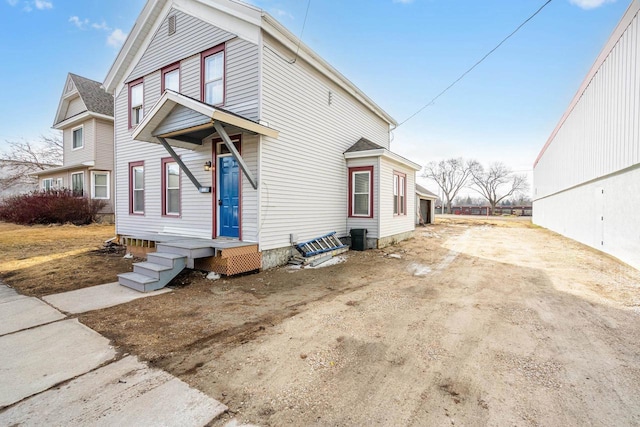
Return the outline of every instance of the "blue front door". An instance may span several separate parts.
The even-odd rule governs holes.
[[[219,157],[219,179],[218,183],[219,209],[219,219],[220,223],[219,230],[219,236],[239,238],[239,169],[237,161],[231,156]]]

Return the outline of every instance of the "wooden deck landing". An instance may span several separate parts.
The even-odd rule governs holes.
[[[120,235],[120,241],[127,246],[127,251],[138,257],[145,257],[149,253],[158,251],[181,254],[187,257],[187,267],[229,275],[233,275],[261,269],[261,254],[258,249],[258,244],[254,242],[246,242],[230,239],[204,239],[184,236],[155,233],[140,233],[135,235]]]

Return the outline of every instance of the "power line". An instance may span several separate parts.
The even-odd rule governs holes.
[[[290,64],[294,64],[297,60],[301,42],[304,31],[306,24],[309,10],[310,6],[311,0],[308,0],[307,6],[303,23],[299,38],[298,39],[298,45],[296,51],[295,57],[294,58],[290,63]]]
[[[434,104],[436,100],[444,94],[454,86],[488,57],[494,52],[510,38],[514,35],[525,25],[543,10],[552,0],[547,0],[540,8],[523,22],[512,32],[499,43],[479,60],[436,96],[413,114],[396,126],[396,129],[420,113],[428,107]]]

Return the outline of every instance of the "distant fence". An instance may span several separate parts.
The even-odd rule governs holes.
[[[527,216],[532,216],[532,206],[499,206],[494,209],[494,215],[504,215]],[[471,215],[488,216],[490,212],[490,207],[484,206],[452,206],[451,213],[457,215]],[[440,212],[442,208],[439,206],[436,207],[436,212]]]

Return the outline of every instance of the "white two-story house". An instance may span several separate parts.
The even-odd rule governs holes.
[[[128,242],[149,242],[149,246],[177,236],[254,243],[261,256],[262,269],[286,263],[291,253],[292,242],[300,242],[334,231],[341,237],[348,237],[351,229],[367,229],[368,247],[378,247],[411,236],[415,221],[415,173],[421,166],[390,151],[390,130],[397,122],[346,78],[268,14],[243,2],[231,0],[148,0],[103,84],[115,100],[116,218],[117,233]]]
[[[59,104],[53,128],[62,131],[63,139],[63,165],[31,174],[38,177],[40,189],[45,190],[66,188],[74,190],[79,196],[104,200],[107,206],[98,214],[102,221],[114,222],[114,195],[113,168],[114,164],[113,97],[104,90],[101,83],[73,74],[69,72]]]

